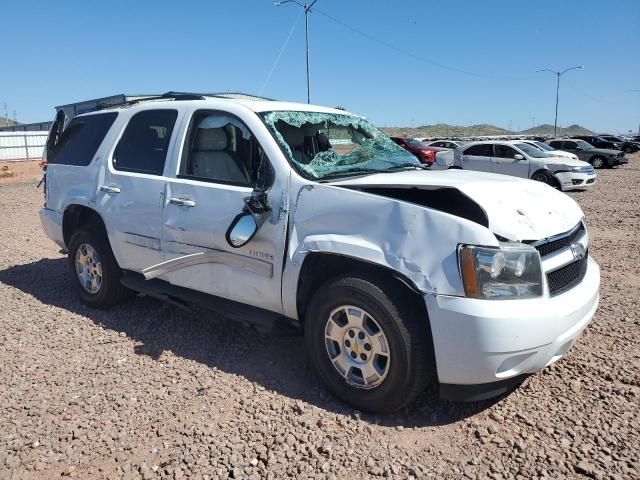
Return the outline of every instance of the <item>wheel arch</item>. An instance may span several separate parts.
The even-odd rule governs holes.
[[[64,209],[62,224],[63,239],[66,246],[68,247],[72,235],[78,228],[84,225],[91,224],[100,229],[106,239],[106,227],[102,218],[98,212],[91,208],[80,204],[70,204]]]
[[[395,283],[398,287],[403,289],[416,300],[428,320],[428,315],[421,291],[413,281],[403,274],[389,267],[337,253],[323,252],[311,252],[305,256],[298,276],[296,290],[296,306],[298,317],[303,322],[307,306],[314,292],[323,285],[332,279],[349,274],[364,276],[373,279],[381,277]]]

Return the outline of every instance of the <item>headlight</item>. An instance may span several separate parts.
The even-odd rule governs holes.
[[[466,296],[474,298],[489,299],[536,298],[542,295],[542,271],[539,253],[535,248],[522,244],[506,244],[502,243],[500,247],[485,247],[470,245],[459,245],[458,250],[459,267],[465,291]]]

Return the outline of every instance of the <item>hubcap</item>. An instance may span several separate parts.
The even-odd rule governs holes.
[[[88,293],[95,294],[100,290],[102,283],[102,269],[99,257],[94,248],[90,245],[85,243],[80,245],[76,252],[75,259],[76,272],[78,280],[82,286]]]
[[[390,362],[390,353],[388,341],[382,329],[376,320],[363,309],[353,306],[341,306],[331,311],[325,327],[325,344],[328,355],[335,369],[346,381],[350,385],[358,388],[367,389],[376,387],[384,380],[388,373]]]

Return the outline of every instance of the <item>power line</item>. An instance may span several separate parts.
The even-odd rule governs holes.
[[[294,31],[296,26],[300,19],[304,11],[301,12],[296,19],[293,24],[290,31],[279,52],[265,80],[260,90],[259,96],[260,94],[261,96],[272,75],[276,67],[279,62],[282,55],[283,54]]]
[[[404,55],[414,59],[443,69],[476,77],[490,79],[497,79],[501,80],[516,79],[516,77],[498,77],[470,71],[451,66],[432,60],[420,56],[409,51],[396,46],[383,40],[379,39],[340,20],[316,8],[315,9],[316,12],[345,28],[365,38]]]

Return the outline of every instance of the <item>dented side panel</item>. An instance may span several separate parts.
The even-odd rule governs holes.
[[[411,280],[418,289],[425,293],[436,293],[450,295],[464,295],[457,264],[457,244],[464,243],[490,245],[499,245],[497,239],[488,229],[470,221],[441,212],[405,202],[355,190],[324,184],[309,184],[298,178],[297,185],[292,185],[291,192],[296,192],[291,205],[290,239],[283,279],[283,305],[285,315],[297,319],[296,292],[300,270],[306,255],[312,252],[323,252],[346,256],[393,269],[401,273]]]

